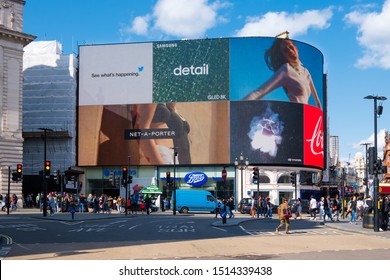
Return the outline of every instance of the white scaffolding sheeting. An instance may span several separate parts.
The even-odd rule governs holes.
[[[36,175],[42,169],[43,155],[43,140],[39,137],[34,136],[33,132],[40,132],[39,128],[49,128],[56,132],[61,132],[62,137],[47,138],[47,154],[46,158],[52,162],[52,169],[63,171],[75,165],[76,153],[76,97],[77,83],[76,76],[78,64],[77,59],[74,54],[66,55],[62,55],[62,45],[56,41],[40,41],[31,43],[24,48],[23,65],[24,76],[23,89],[23,123],[24,145],[24,173],[28,175]]]

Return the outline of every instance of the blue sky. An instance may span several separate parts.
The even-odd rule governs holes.
[[[378,120],[378,150],[382,158],[384,130],[390,130],[390,92],[387,83],[390,77],[390,29],[387,25],[390,21],[390,0],[328,0],[324,1],[302,0],[296,1],[262,0],[117,0],[110,1],[102,0],[26,0],[24,11],[24,32],[37,36],[37,41],[48,40],[57,40],[63,44],[63,54],[78,53],[78,45],[154,41],[164,40],[230,37],[265,36],[273,36],[286,30],[290,31],[290,38],[310,44],[319,49],[324,55],[324,70],[328,75],[328,114],[330,134],[339,136],[340,146],[340,160],[345,161],[352,161],[356,153],[366,150],[360,143],[374,142],[374,102],[363,98],[368,95],[386,96],[389,100],[384,102],[383,114]]]

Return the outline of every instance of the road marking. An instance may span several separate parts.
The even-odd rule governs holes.
[[[255,235],[250,231],[246,230],[244,227],[240,225],[239,228],[240,226],[241,230],[243,230],[246,234],[251,235]]]
[[[16,224],[14,225],[0,225],[0,228],[7,229],[15,229],[21,231],[30,231],[47,230],[38,226],[33,224]]]
[[[0,260],[3,260],[8,254],[11,249],[11,246],[4,246],[0,248]]]
[[[67,225],[75,225],[79,224],[84,223],[84,221],[74,222],[68,222],[60,221],[60,223]]]
[[[227,232],[227,230],[219,227],[212,227],[215,229],[222,231]]]
[[[194,226],[190,225],[180,224],[176,225],[164,225],[166,226],[160,225],[159,228],[158,232],[165,232],[180,233],[195,232],[195,230]]]
[[[137,225],[136,225],[129,228],[128,230],[131,230],[139,226],[141,226],[141,224]]]
[[[353,233],[348,233],[343,231],[339,231],[333,230],[330,231],[318,229],[319,230],[291,230],[290,233],[292,235],[335,235],[350,235]],[[282,235],[286,235],[283,231],[278,234],[272,231],[264,231],[248,230],[242,229],[246,232],[251,235],[258,235],[269,236]]]
[[[127,220],[119,220],[117,221],[111,222],[108,224],[114,225],[112,224],[123,223],[127,223]]]
[[[8,236],[1,234],[0,235],[0,240],[2,240],[2,244],[8,245],[12,245],[12,238]],[[5,242],[3,241],[4,239],[5,241]]]

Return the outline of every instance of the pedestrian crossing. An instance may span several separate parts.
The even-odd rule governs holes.
[[[290,234],[288,234],[292,236],[305,235],[350,235],[353,233],[331,229],[317,229],[311,230],[303,229],[300,229],[296,230],[290,230]],[[251,235],[262,236],[288,235],[283,231],[279,231],[281,232],[278,234],[274,232],[276,231],[269,232],[271,231],[262,231],[250,230],[246,230],[247,233]]]

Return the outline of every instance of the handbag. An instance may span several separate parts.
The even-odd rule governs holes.
[[[290,208],[287,208],[283,209],[283,217],[287,218],[291,218],[292,217],[292,213]]]

